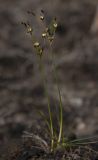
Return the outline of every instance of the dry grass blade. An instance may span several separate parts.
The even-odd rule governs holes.
[[[31,146],[36,148],[37,147],[38,148],[42,148],[45,152],[49,152],[49,147],[46,141],[37,135],[36,135],[32,133],[30,133],[26,131],[24,131],[23,139],[24,138],[31,138],[31,140],[35,142],[36,145],[34,146],[33,145]]]

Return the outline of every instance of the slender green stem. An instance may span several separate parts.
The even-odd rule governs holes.
[[[56,73],[55,59],[54,54],[52,52],[52,48],[50,44],[51,51],[51,55],[53,67],[55,79],[58,91],[59,99],[59,103],[60,107],[59,105],[60,109],[59,119],[60,123],[59,134],[58,139],[58,143],[60,143],[62,137],[63,127],[63,112],[62,108],[63,110],[62,98],[59,85],[58,83],[57,72]]]
[[[51,151],[53,151],[54,145],[54,131],[53,126],[52,113],[50,107],[50,102],[48,93],[46,85],[46,80],[44,74],[44,69],[42,59],[42,57],[40,57],[39,62],[39,67],[41,74],[41,75],[43,79],[43,83],[46,99],[47,97],[48,109],[49,116],[49,120],[50,124],[49,122],[50,126],[51,138]]]

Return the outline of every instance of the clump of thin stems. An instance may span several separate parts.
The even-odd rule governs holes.
[[[59,101],[60,114],[59,115],[59,130],[58,141],[58,145],[60,143],[62,139],[63,127],[63,109],[62,98],[60,88],[58,82],[58,78],[56,70],[55,62],[55,58],[53,53],[52,50],[52,44],[50,44],[51,51],[50,55],[51,54],[52,61],[53,67],[53,71],[54,75],[57,88],[58,91]]]
[[[46,26],[45,19],[45,15],[43,10],[41,10],[41,14],[40,14],[39,18],[41,21],[44,28],[44,32],[42,32],[41,36],[44,43],[46,43],[48,42],[50,46],[50,52],[52,53],[48,53],[51,55],[53,67],[53,71],[57,87],[58,91],[59,99],[59,106],[60,110],[59,117],[59,132],[58,137],[55,133],[53,123],[53,117],[50,104],[50,101],[47,88],[47,81],[45,76],[45,72],[44,67],[45,69],[43,62],[43,56],[45,53],[45,51],[40,43],[36,39],[35,35],[34,35],[32,26],[28,23],[26,23],[22,22],[22,23],[26,28],[28,33],[31,35],[33,46],[35,49],[36,55],[37,53],[38,59],[39,67],[41,75],[43,82],[43,84],[45,95],[47,99],[47,104],[49,117],[49,121],[46,120],[51,137],[51,145],[50,150],[53,151],[55,146],[58,146],[61,141],[62,137],[63,125],[63,113],[62,108],[63,110],[62,99],[60,89],[58,83],[58,79],[57,77],[55,64],[54,59],[55,61],[54,56],[52,50],[52,44],[54,40],[55,36],[55,32],[57,28],[57,22],[56,18],[53,18],[48,26]],[[32,16],[37,16],[32,11],[28,11],[28,13],[34,15]],[[41,115],[44,113],[40,112]]]
[[[48,128],[50,133],[51,139],[51,148],[50,146],[51,153],[54,149],[54,132],[53,123],[53,119],[50,105],[50,101],[47,88],[47,83],[46,78],[44,72],[45,74],[44,67],[45,69],[43,62],[43,57],[44,51],[41,45],[37,40],[36,42],[36,38],[33,32],[33,29],[29,23],[26,23],[22,22],[22,23],[26,28],[27,29],[27,33],[29,33],[31,35],[33,46],[34,47],[38,58],[39,68],[43,82],[43,84],[45,95],[47,99],[47,104],[49,117],[49,121],[45,120],[47,121]],[[41,14],[40,16],[40,20],[43,21],[44,19],[44,18]],[[42,37],[45,38],[46,34],[47,33],[42,33]],[[28,13],[33,15],[34,16],[36,15],[32,12],[28,12]],[[44,113],[40,112],[41,115]]]
[[[46,85],[47,86],[46,82],[47,84],[44,73],[44,68],[42,58],[41,56],[39,59],[39,70],[40,68],[41,75],[43,79],[43,83],[45,95],[47,99],[48,109],[49,116],[49,120],[48,127],[51,134],[50,133],[51,137],[51,152],[53,150],[54,146],[54,131],[53,127],[52,114],[50,107],[50,102],[48,93]]]
[[[52,46],[54,41],[55,35],[56,30],[58,25],[57,21],[55,17],[51,20],[50,24],[47,26],[45,22],[45,14],[43,10],[41,10],[41,13],[39,17],[36,17],[43,23],[41,23],[44,28],[44,31],[42,31],[41,35],[43,43],[48,43],[50,47],[49,52],[50,52],[49,55],[51,56],[53,68],[53,73],[55,80],[57,88],[59,100],[59,133],[57,133],[55,132],[55,128],[53,125],[53,114],[51,110],[49,94],[48,93],[47,84],[47,80],[45,74],[45,68],[44,64],[43,59],[44,54],[46,54],[45,51],[45,47],[43,50],[42,44],[36,38],[33,27],[27,22],[28,23],[23,22],[21,23],[25,26],[27,33],[29,33],[31,37],[33,46],[35,50],[36,55],[37,55],[39,67],[40,72],[43,83],[43,84],[45,95],[47,99],[47,105],[49,117],[49,121],[42,110],[41,112],[40,110],[40,115],[45,118],[44,119],[48,127],[50,138],[50,151],[53,152],[54,152],[56,148],[60,146],[61,147],[65,147],[65,148],[73,146],[89,144],[94,142],[94,143],[98,142],[98,140],[91,141],[94,139],[92,138],[96,139],[96,137],[85,138],[72,140],[69,140],[64,137],[63,136],[63,108],[61,92],[58,81],[58,78],[56,70],[55,61],[55,57],[52,50]],[[36,16],[36,14],[31,11],[28,11],[28,14],[30,14],[34,16]]]

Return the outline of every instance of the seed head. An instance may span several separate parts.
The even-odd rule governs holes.
[[[25,26],[26,30],[26,32],[32,34],[33,29],[32,28],[30,24],[28,23],[30,22],[24,23],[26,22],[21,22],[21,24]]]
[[[36,48],[40,46],[39,42],[35,42],[34,45],[35,49]]]
[[[30,25],[27,29],[27,33],[31,33],[33,31]]]
[[[53,42],[54,38],[54,36],[48,36],[48,40],[51,42]]]
[[[26,27],[27,27],[27,23],[23,22],[20,23],[25,26]]]
[[[42,32],[42,38],[46,38],[47,35],[45,31],[43,34]]]
[[[43,21],[44,20],[44,16],[40,15],[40,19]]]
[[[41,13],[45,14],[44,13],[44,10],[42,9],[41,8]]]
[[[42,56],[43,52],[43,48],[40,48],[39,52],[40,58]]]
[[[58,24],[57,26],[57,23],[55,23],[53,24],[54,28],[57,28]]]

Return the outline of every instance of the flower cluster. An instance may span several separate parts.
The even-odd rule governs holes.
[[[52,43],[54,39],[56,30],[58,25],[57,22],[56,18],[53,18],[48,26],[46,26],[44,22],[45,22],[45,14],[43,10],[41,10],[41,14],[39,15],[39,19],[43,22],[44,26],[44,32],[41,33],[41,36],[43,40],[46,40],[46,38],[49,42],[49,44],[53,44]],[[34,34],[34,30],[32,26],[28,21],[27,23],[23,22],[21,23],[25,26],[26,30],[27,33],[30,34],[30,35],[32,39],[33,46],[35,49],[38,56],[39,54],[40,58],[41,58],[44,52],[44,50],[41,43],[39,43],[38,39],[37,41],[35,36]],[[34,12],[30,11],[28,11],[28,14],[30,14],[34,16],[36,16]]]

